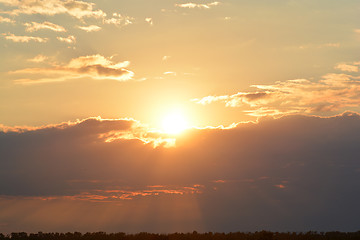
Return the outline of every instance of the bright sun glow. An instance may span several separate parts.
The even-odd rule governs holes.
[[[162,124],[162,128],[164,132],[171,134],[177,134],[181,132],[187,128],[187,123],[185,118],[183,114],[179,111],[173,111],[164,118]]]

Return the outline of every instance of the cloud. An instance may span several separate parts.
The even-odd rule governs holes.
[[[335,69],[337,69],[348,72],[357,72],[359,71],[359,67],[357,66],[347,64],[343,63],[341,63],[337,65],[336,64]]]
[[[97,55],[83,56],[73,59],[67,64],[55,64],[54,62],[50,68],[27,68],[9,72],[9,74],[22,75],[28,76],[25,78],[17,78],[14,83],[27,85],[32,84],[36,84],[54,82],[60,82],[68,80],[82,78],[101,79],[105,79],[121,81],[131,80],[134,74],[125,68],[129,65],[129,61],[115,63],[110,59],[98,54]],[[62,40],[70,43],[74,40],[70,37]],[[33,78],[29,78],[29,74],[33,76]]]
[[[223,101],[229,99],[229,96],[226,95],[222,96],[207,96],[200,99],[197,99],[197,98],[190,100],[198,104],[200,104],[204,105],[214,103],[212,102]]]
[[[0,23],[15,23],[15,21],[9,18],[4,17],[0,16]]]
[[[175,4],[176,7],[185,8],[192,8],[190,9],[196,8],[205,9],[209,9],[214,6],[216,6],[220,4],[220,2],[210,2],[212,3],[205,4],[189,3]]]
[[[93,7],[96,4],[82,1],[70,0],[60,1],[62,0],[28,0],[24,1],[18,0],[0,0],[0,3],[4,3],[4,4],[15,8],[8,13],[15,15],[22,14],[27,14],[31,15],[33,14],[50,15],[50,16],[58,14],[68,14],[79,19],[85,17],[91,17],[98,18],[107,16],[102,10],[94,10]]]
[[[96,25],[91,25],[87,26],[78,26],[76,27],[84,31],[89,32],[95,32],[101,30],[101,27],[100,27]]]
[[[172,57],[170,56],[163,56],[162,59],[164,61],[166,61],[170,59]]]
[[[163,73],[165,75],[172,76],[176,76],[177,74],[177,73],[172,71],[168,71]]]
[[[299,46],[298,48],[303,49],[319,48],[317,49],[325,48],[339,48],[341,46],[340,43],[325,43],[321,44],[308,44]]]
[[[349,109],[349,108],[358,106],[360,102],[359,94],[360,90],[360,76],[347,74],[339,74],[331,73],[325,75],[317,82],[304,79],[299,79],[284,81],[278,81],[274,84],[264,85],[251,85],[256,90],[247,92],[239,92],[231,95],[209,96],[201,98],[197,98],[190,100],[196,103],[205,105],[217,102],[224,103],[226,107],[237,107],[242,108],[242,111],[251,116],[280,116],[288,114],[300,113],[307,114],[335,113]],[[343,64],[339,64],[334,68],[349,72],[357,72],[358,68],[354,62],[353,65]]]
[[[132,24],[133,18],[128,16],[124,16],[118,13],[113,13],[113,18],[103,19],[103,23],[106,24],[112,24],[119,27],[123,27]]]
[[[75,36],[69,35],[69,36],[65,38],[63,37],[57,37],[58,40],[69,44],[73,44],[77,41],[76,40]]]
[[[42,43],[44,43],[48,41],[48,38],[35,37],[31,36],[17,36],[11,33],[7,33],[6,35],[5,33],[1,35],[3,35],[5,39],[10,40],[14,42],[28,43],[28,42],[32,41]]]
[[[146,18],[145,19],[145,23],[146,21],[149,25],[153,25],[153,19],[149,17],[148,17]]]
[[[114,202],[114,203],[125,200],[132,200],[136,198],[149,197],[159,196],[164,195],[173,195],[196,194],[200,194],[203,186],[199,185],[195,185],[191,186],[147,186],[142,189],[131,189],[131,187],[127,187],[123,189],[103,190],[105,189],[96,189],[89,191],[79,193],[79,194],[63,196],[52,196],[30,197],[31,199],[40,200],[69,200],[78,201],[101,202]],[[81,181],[73,180],[68,182],[72,184],[79,182],[80,183],[101,183],[101,181],[94,180],[92,181]]]
[[[213,102],[220,101],[224,101],[226,102],[226,106],[235,107],[243,104],[247,104],[253,106],[257,105],[262,101],[260,100],[265,99],[271,94],[268,92],[264,92],[244,93],[240,92],[238,93],[233,95],[227,96],[228,95],[220,96],[209,96],[199,99],[194,99],[191,101],[204,105],[209,104]]]
[[[239,123],[230,128],[191,129],[176,138],[176,147],[155,146],[142,138],[166,137],[151,131],[139,122],[129,119],[103,119],[99,117],[39,127],[4,127],[0,135],[0,151],[2,156],[0,160],[0,221],[8,223],[1,230],[34,229],[41,226],[43,231],[66,230],[91,231],[98,229],[110,231],[126,226],[128,231],[155,231],[159,232],[200,230],[205,231],[253,231],[265,229],[276,231],[304,231],[311,230],[326,231],[336,229],[344,231],[354,231],[358,229],[357,220],[360,213],[358,209],[360,181],[359,147],[360,141],[360,117],[357,113],[347,112],[340,115],[326,118],[296,115],[276,119],[266,118],[254,123]],[[98,225],[86,220],[93,214],[102,218]],[[111,141],[106,141],[112,136],[118,136]]]
[[[340,47],[340,43],[325,43],[327,44],[320,45],[319,48],[324,47],[332,47],[339,48]]]
[[[26,26],[26,31],[28,32],[32,32],[37,31],[41,29],[48,29],[57,32],[66,32],[66,29],[63,27],[53,23],[49,22],[45,21],[47,22],[39,23],[35,22],[27,23],[23,24]]]
[[[49,58],[43,55],[40,54],[31,59],[28,59],[29,63],[30,62],[38,63],[43,62]]]

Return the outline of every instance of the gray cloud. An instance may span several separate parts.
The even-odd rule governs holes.
[[[358,148],[360,141],[360,115],[348,112],[342,115],[326,118],[296,115],[275,119],[264,118],[257,123],[241,123],[231,128],[193,129],[176,138],[176,147],[154,146],[153,142],[160,138],[165,139],[169,137],[149,131],[137,121],[124,119],[110,120],[95,118],[37,128],[14,128],[4,127],[0,135],[0,150],[1,154],[0,169],[0,211],[8,214],[0,214],[0,221],[9,224],[0,228],[10,230],[20,226],[26,229],[44,225],[46,229],[72,230],[71,226],[77,226],[75,230],[92,231],[100,228],[107,231],[118,231],[116,227],[128,227],[129,231],[190,231],[194,230],[215,231],[251,231],[265,229],[284,231],[331,230],[357,231],[358,205],[360,198],[360,155]],[[103,213],[101,223],[90,223],[82,216],[86,211],[90,217]],[[33,214],[26,217],[15,210],[19,207]],[[66,216],[58,209],[75,209]]]

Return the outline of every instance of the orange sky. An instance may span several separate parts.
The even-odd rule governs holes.
[[[360,63],[360,2],[353,0],[294,1],[290,0],[260,1],[240,0],[209,1],[159,0],[104,1],[88,0],[0,0],[0,232],[23,231],[147,231],[160,232],[183,231],[234,231],[275,230],[288,231],[323,230],[357,230],[354,221],[358,215],[359,159],[357,147],[359,143]]]
[[[133,1],[53,1],[31,0],[25,2],[2,0],[0,4],[1,51],[0,122],[8,126],[21,125],[36,126],[95,116],[107,118],[121,118],[130,117],[156,128],[160,128],[163,117],[178,107],[186,116],[190,126],[227,125],[241,121],[256,120],[257,116],[301,113],[330,116],[349,110],[357,111],[357,87],[359,60],[357,53],[359,49],[358,2],[353,0],[343,2],[333,1],[275,1],[270,4],[265,1],[185,2],[161,0],[147,3],[141,0]]]

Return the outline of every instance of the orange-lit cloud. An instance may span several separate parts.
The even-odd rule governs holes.
[[[301,45],[297,48],[302,49],[314,49],[331,48],[340,48],[341,46],[341,44],[339,43],[324,43],[322,44],[311,44]]]
[[[100,17],[104,17],[107,15],[101,10],[93,10],[94,4],[92,3],[82,1],[72,0],[60,1],[62,0],[28,0],[24,1],[18,0],[0,0],[0,3],[3,3],[9,6],[16,7],[9,13],[14,15],[23,14],[40,14],[45,15],[68,14],[76,18],[91,17],[99,18]]]
[[[196,103],[204,105],[209,104],[213,102],[220,101],[226,101],[226,106],[235,107],[240,105],[244,103],[245,104],[254,105],[258,105],[259,103],[262,99],[266,99],[272,93],[268,92],[264,92],[244,93],[240,92],[238,93],[233,95],[227,96],[228,95],[220,96],[208,96],[201,99],[193,99],[192,101],[196,102]]]
[[[147,197],[163,195],[163,194],[168,195],[201,194],[203,186],[197,185],[186,187],[162,186],[154,186],[148,189],[138,190],[96,190],[92,193],[88,192],[73,196],[74,199],[87,200],[94,201],[103,200],[108,201],[131,200],[138,197]]]
[[[68,43],[69,44],[73,44],[77,41],[76,40],[75,36],[71,35],[67,36],[69,37],[57,37],[58,40],[64,42]]]
[[[129,65],[129,61],[115,63],[109,58],[96,54],[98,55],[84,56],[72,59],[68,64],[53,64],[53,66],[49,68],[26,68],[10,72],[10,74],[20,75],[24,75],[28,76],[31,75],[35,78],[18,78],[14,83],[21,84],[38,84],[42,83],[63,81],[80,78],[103,79],[122,81],[131,80],[134,74],[125,68]],[[67,38],[59,38],[59,40],[69,43],[73,43],[76,39],[71,36]]]
[[[120,13],[113,13],[112,17],[110,18],[104,18],[103,21],[104,24],[112,24],[119,27],[123,27],[132,24],[133,18],[128,16],[121,15]]]
[[[36,56],[33,58],[27,60],[30,62],[39,63],[44,61],[49,58],[43,55],[40,54]]]
[[[146,21],[149,25],[153,25],[153,19],[149,17],[148,17],[146,18],[145,19],[145,23]]]
[[[76,27],[84,31],[89,32],[95,32],[101,30],[101,27],[100,27],[96,25],[91,25],[87,26],[78,26]]]
[[[359,67],[357,66],[352,65],[343,63],[341,63],[337,65],[336,64],[335,69],[337,69],[348,72],[357,72],[359,71]]]
[[[11,33],[6,33],[8,34],[3,34],[4,38],[11,41],[16,42],[27,43],[31,41],[42,43],[44,43],[48,41],[48,38],[37,37],[29,36],[18,36]]]
[[[41,29],[48,29],[57,32],[66,32],[66,29],[63,27],[59,25],[49,22],[45,21],[47,22],[40,23],[36,22],[27,23],[23,24],[26,26],[26,31],[28,32],[32,32],[37,31]]]
[[[116,202],[124,200],[132,200],[136,198],[145,197],[151,197],[165,195],[173,195],[196,194],[201,194],[204,186],[200,185],[195,185],[191,186],[183,186],[185,187],[177,186],[151,186],[147,189],[131,189],[134,187],[127,187],[123,189],[117,189],[109,190],[99,189],[91,190],[87,192],[82,192],[78,194],[65,196],[50,196],[32,197],[28,197],[28,199],[40,200],[44,201],[59,200],[72,200],[76,201],[78,200],[82,201],[99,202]]]
[[[15,21],[9,18],[8,18],[1,16],[0,17],[0,23],[15,23]]]
[[[253,116],[264,116],[268,115],[275,116],[280,116],[288,114],[301,113],[311,113],[334,112],[351,107],[359,106],[360,102],[358,97],[360,89],[359,85],[360,81],[360,76],[340,73],[340,74],[331,73],[325,75],[317,82],[304,79],[300,79],[284,81],[279,81],[274,84],[266,85],[251,85],[256,91],[248,92],[240,92],[232,95],[208,96],[201,98],[192,99],[193,102],[204,105],[216,102],[224,102],[226,107],[241,107],[246,114]],[[355,63],[351,65],[347,64],[340,64],[336,66],[336,69],[349,72],[358,72],[358,67]]]
[[[220,2],[213,2],[206,4],[200,4],[194,3],[188,2],[190,3],[175,4],[176,7],[187,8],[196,8],[205,9],[209,9],[214,6],[216,6],[220,4]]]
[[[228,181],[224,180],[216,180],[212,182],[219,183],[226,183]]]
[[[170,59],[172,57],[170,56],[163,56],[162,59],[164,61],[166,61]]]

